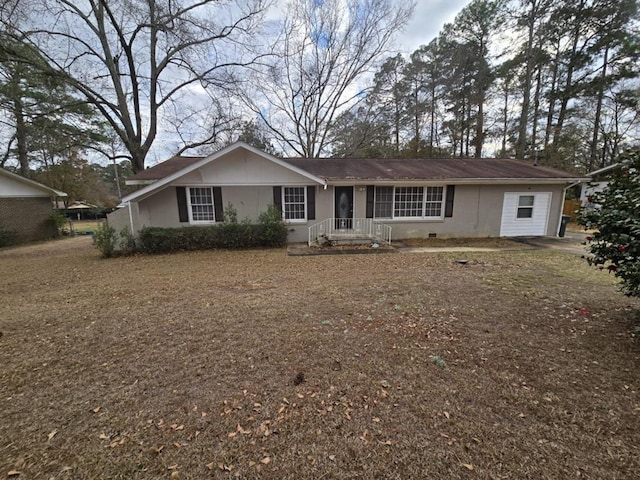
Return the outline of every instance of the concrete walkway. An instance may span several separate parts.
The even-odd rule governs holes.
[[[475,252],[517,251],[528,250],[538,250],[553,249],[581,255],[586,254],[586,245],[581,244],[585,241],[586,234],[580,233],[567,232],[564,238],[554,237],[515,237],[511,239],[521,245],[502,247],[485,247],[463,246],[449,247],[445,246],[431,247],[407,247],[400,243],[394,245],[395,249],[381,249],[377,250],[371,249],[346,250],[342,249],[333,251],[329,249],[323,250],[312,250],[305,244],[294,244],[288,246],[288,254],[292,256],[344,254],[391,253],[412,253]]]

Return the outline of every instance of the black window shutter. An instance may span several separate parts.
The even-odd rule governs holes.
[[[374,191],[375,187],[371,185],[366,187],[366,218],[374,218]]]
[[[222,222],[224,217],[223,216],[223,205],[221,187],[213,187],[214,209],[214,216],[216,222]]]
[[[179,222],[183,223],[189,221],[188,208],[187,204],[186,191],[186,187],[176,187],[177,201],[178,204]]]
[[[446,194],[445,217],[453,217],[453,210],[455,190],[455,185],[448,185],[447,187]]]
[[[315,194],[316,186],[307,186],[307,220],[315,220],[316,216],[315,215]]]
[[[282,187],[278,186],[274,186],[273,189],[273,202],[275,207],[281,212],[282,212]]]

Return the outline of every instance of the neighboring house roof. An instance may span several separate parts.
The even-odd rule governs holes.
[[[588,173],[587,175],[592,178],[603,174],[608,173],[619,168],[628,162],[624,161],[624,162],[615,163]]]
[[[460,159],[456,158],[442,159],[364,159],[330,158],[316,159],[297,158],[284,160],[329,181],[352,180],[379,181],[448,181],[462,183],[483,181],[504,183],[505,180],[520,182],[534,182],[538,181],[560,183],[575,181],[583,178],[579,176],[548,167],[536,166],[526,162],[512,159]]]
[[[92,209],[99,208],[98,206],[84,201],[74,201],[69,204],[66,208],[68,210],[88,209]]]
[[[59,191],[40,183],[9,171],[3,168],[0,168],[0,175],[20,183],[27,186],[37,189],[45,193],[49,196],[58,196],[65,197],[68,195],[66,193]],[[2,196],[2,192],[0,192],[0,196]]]

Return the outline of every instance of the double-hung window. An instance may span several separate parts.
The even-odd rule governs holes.
[[[520,195],[518,198],[517,219],[528,219],[533,218],[534,195]]]
[[[394,217],[423,217],[423,210],[424,194],[423,187],[395,187],[394,206]]]
[[[215,222],[215,216],[213,187],[189,187],[189,204],[191,217],[191,221],[196,222]]]
[[[394,188],[386,186],[375,186],[374,216],[376,218],[393,218],[393,212]]]
[[[443,187],[425,187],[425,200],[424,217],[441,217],[442,212],[443,196]]]
[[[388,186],[380,187],[376,186],[374,194],[374,218],[412,218],[433,219],[442,217],[444,198],[444,190],[442,186],[431,186],[427,187],[417,186],[402,186],[394,187]]]
[[[306,187],[283,187],[282,191],[283,199],[282,205],[283,209],[284,219],[290,221],[306,221]]]

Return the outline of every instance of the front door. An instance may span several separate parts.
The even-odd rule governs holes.
[[[335,228],[339,230],[352,229],[353,227],[353,207],[354,187],[350,186],[335,186],[335,221],[336,223]]]

